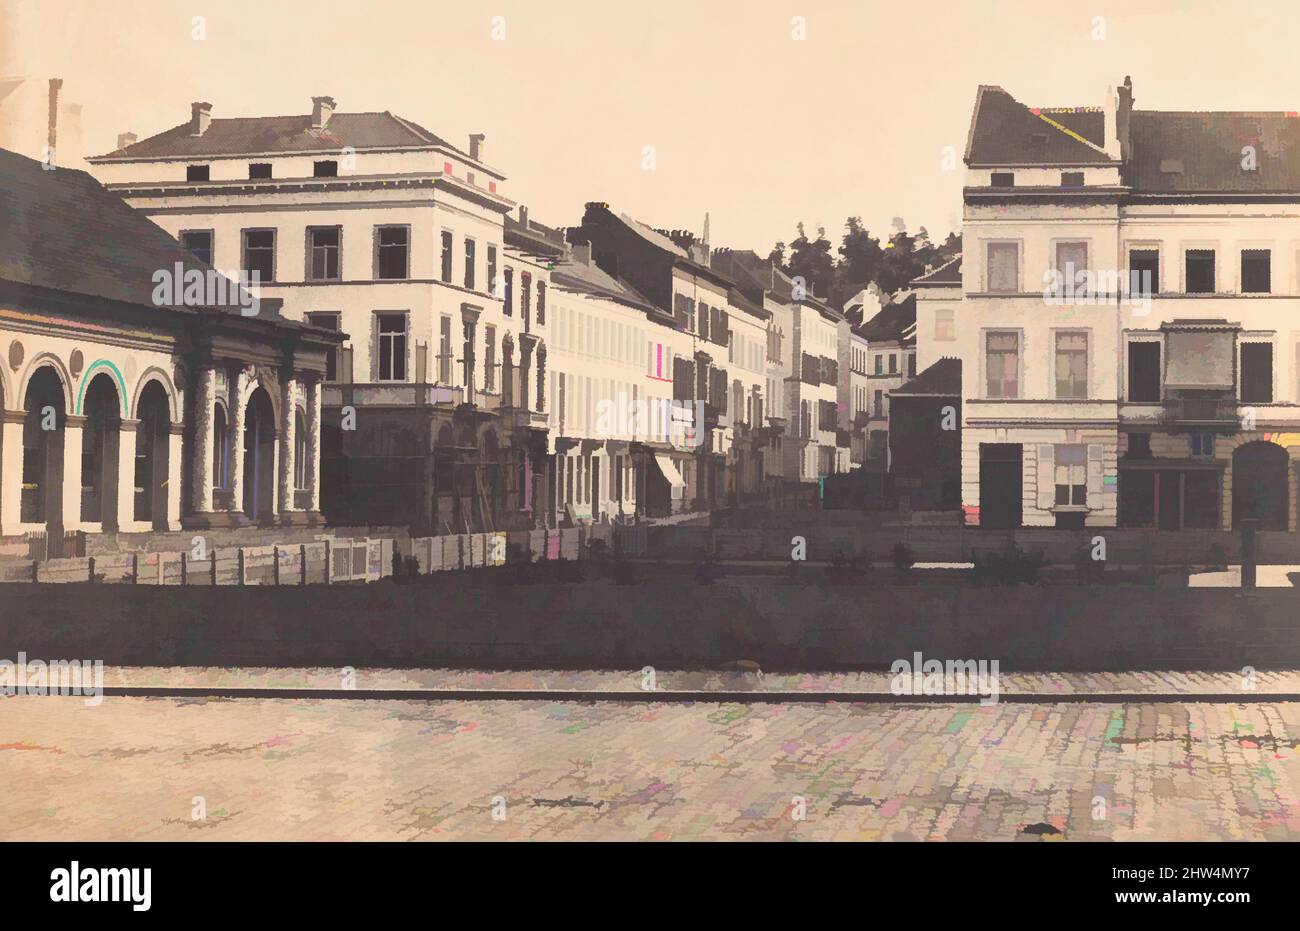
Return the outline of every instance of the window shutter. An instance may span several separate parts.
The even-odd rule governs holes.
[[[1037,496],[1037,505],[1039,509],[1051,509],[1055,503],[1054,448],[1053,444],[1039,444],[1037,456],[1038,461]]]
[[[1087,495],[1086,499],[1087,507],[1091,510],[1102,510],[1103,503],[1104,448],[1102,444],[1089,444],[1087,451]]]

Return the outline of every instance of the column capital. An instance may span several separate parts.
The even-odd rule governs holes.
[[[77,429],[84,428],[88,420],[87,416],[81,415],[67,414],[64,419],[65,427]]]
[[[0,417],[0,422],[21,424],[25,423],[27,412],[22,410],[11,410],[5,409],[2,413],[2,417]]]

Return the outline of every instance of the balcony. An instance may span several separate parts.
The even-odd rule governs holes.
[[[1183,397],[1179,398],[1166,398],[1163,403],[1163,422],[1171,427],[1215,429],[1237,428],[1241,425],[1236,398],[1218,397]]]
[[[465,392],[463,387],[415,383],[395,382],[382,383],[327,384],[323,386],[322,402],[325,407],[333,407],[345,404],[374,407],[413,407],[436,406],[456,407],[464,402]]]

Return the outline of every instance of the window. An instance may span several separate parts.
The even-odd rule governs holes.
[[[884,374],[884,359],[883,354],[877,353],[875,357],[874,374],[879,375]]]
[[[1019,287],[1019,275],[1018,266],[1019,248],[1018,243],[992,242],[987,244],[987,287],[989,292],[1015,293]]]
[[[184,248],[205,264],[211,265],[213,261],[213,230],[196,230],[194,231],[183,231],[180,235],[180,242]]]
[[[338,162],[334,160],[320,160],[313,163],[313,177],[337,177],[338,173]]]
[[[505,316],[509,316],[513,315],[513,269],[508,267],[504,270],[504,305],[503,312]]]
[[[703,302],[699,303],[699,334],[702,339],[709,339],[710,314],[710,306]]]
[[[307,229],[308,262],[307,280],[338,280],[340,276],[340,263],[341,227],[311,227]]]
[[[501,291],[497,278],[498,274],[497,255],[497,249],[495,245],[489,244],[487,248],[487,285],[494,297],[500,297]]]
[[[1013,172],[993,172],[991,175],[991,186],[1007,188],[1014,187],[1015,180]]]
[[[495,370],[496,366],[496,328],[491,325],[485,325],[485,344],[484,365],[485,391],[490,392],[495,392],[496,388]]]
[[[1068,332],[1057,332],[1056,337],[1056,398],[1082,399],[1087,397],[1087,360],[1088,338],[1086,333]]]
[[[955,328],[954,311],[950,309],[940,309],[935,311],[935,322],[934,339],[938,341],[950,341],[955,339]]]
[[[1130,342],[1128,346],[1128,400],[1141,403],[1159,402],[1161,398],[1161,343],[1152,341]]]
[[[186,167],[186,178],[187,182],[206,181],[210,180],[210,166],[206,165],[191,165]]]
[[[889,374],[896,374],[898,370],[897,359],[896,354],[891,353],[889,356]]]
[[[475,287],[475,272],[476,256],[475,252],[476,246],[474,239],[465,238],[465,247],[464,287],[472,291]]]
[[[270,282],[275,280],[275,230],[260,230],[250,229],[242,231],[243,249],[243,258],[242,267],[254,282]]]
[[[228,436],[227,420],[224,407],[218,404],[214,409],[212,458],[213,462],[213,484],[215,488],[227,488]]]
[[[452,347],[452,317],[443,314],[440,323],[440,344],[438,360],[438,380],[440,384],[447,385],[451,384],[451,371],[453,358]]]
[[[1243,249],[1241,253],[1241,293],[1269,293],[1271,289],[1271,254],[1269,249]]]
[[[1055,501],[1056,506],[1086,506],[1086,482],[1087,448],[1085,444],[1057,444],[1054,451]]]
[[[1086,242],[1058,242],[1055,246],[1056,270],[1059,276],[1058,280],[1063,286],[1069,281],[1071,288],[1075,288],[1080,280],[1078,273],[1088,269],[1088,246]]]
[[[1084,179],[1084,172],[1078,171],[1073,172],[1062,172],[1060,179],[1060,186],[1068,188],[1083,187],[1085,182]]]
[[[1019,334],[1012,332],[991,332],[986,334],[986,374],[987,396],[991,398],[1019,398],[1018,386]]]
[[[272,179],[272,165],[269,163],[249,163],[249,179],[253,180],[260,179]]]
[[[1129,294],[1150,295],[1159,292],[1159,251],[1154,249],[1134,249],[1129,252]]]
[[[521,273],[521,285],[520,289],[521,301],[521,317],[527,327],[530,318],[531,304],[531,275],[527,273]]]
[[[1248,403],[1271,403],[1273,399],[1273,347],[1271,343],[1242,343],[1241,348],[1241,401]]]
[[[443,282],[450,283],[452,279],[452,264],[453,234],[449,231],[441,231],[440,277]]]
[[[306,316],[307,322],[311,325],[331,330],[337,332],[341,330],[341,314],[337,312],[308,312]],[[327,354],[325,381],[336,381],[338,376],[337,358],[338,349]]]
[[[403,226],[376,226],[376,279],[394,280],[408,278],[409,227]]]
[[[378,354],[377,377],[378,381],[406,381],[407,314],[403,313],[377,313],[377,338],[376,342]]]
[[[908,356],[908,377],[915,377],[917,373],[917,363],[915,354],[913,354]]]
[[[1185,256],[1185,293],[1215,293],[1215,252],[1211,249],[1187,249]]]
[[[538,293],[536,322],[540,325],[545,325],[545,302],[547,285],[545,281],[538,281]]]
[[[1127,433],[1127,450],[1124,458],[1133,459],[1148,459],[1152,458],[1150,443],[1151,435],[1147,433]]]
[[[1198,458],[1213,458],[1215,454],[1215,437],[1213,433],[1205,432],[1190,433],[1191,456]]]

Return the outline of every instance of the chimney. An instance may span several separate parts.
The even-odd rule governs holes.
[[[469,152],[470,158],[476,161],[482,161],[485,139],[485,134],[481,133],[477,133],[469,135]]]
[[[192,107],[192,114],[190,128],[191,136],[202,136],[210,126],[212,105],[206,102],[193,102]]]
[[[1118,90],[1118,102],[1116,118],[1116,128],[1121,157],[1125,161],[1129,159],[1131,140],[1130,131],[1133,102],[1133,90],[1131,76],[1126,76],[1124,83]]]
[[[336,107],[336,101],[331,96],[315,96],[311,99],[313,103],[312,118],[312,129],[323,129],[327,125]]]
[[[575,261],[580,264],[588,267],[591,263],[591,244],[589,243],[576,244],[572,246],[572,254]]]
[[[528,210],[526,206],[521,204],[519,207],[519,222],[522,227],[526,229],[528,228]]]
[[[54,153],[57,147],[57,137],[59,102],[59,95],[63,82],[62,78],[51,78],[48,83],[48,110],[47,133],[47,144],[50,152]]]
[[[1104,142],[1103,147],[1107,155],[1115,160],[1121,157],[1119,138],[1117,131],[1117,120],[1119,104],[1119,97],[1113,87],[1107,87],[1104,110]]]
[[[117,149],[121,150],[135,143],[139,138],[134,132],[120,133],[117,138]]]

